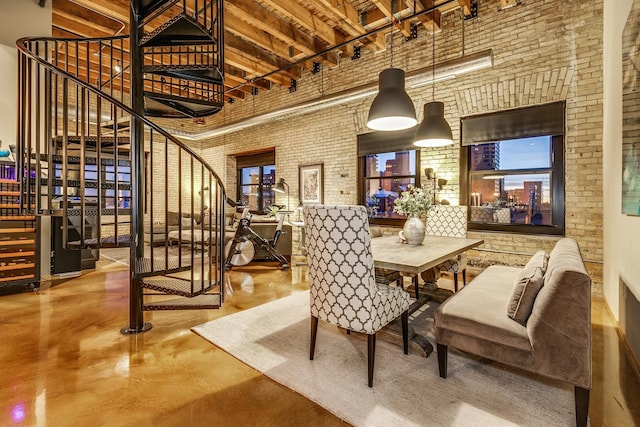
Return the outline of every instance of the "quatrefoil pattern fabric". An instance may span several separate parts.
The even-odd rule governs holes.
[[[429,211],[427,216],[426,235],[456,237],[466,237],[467,233],[467,206],[437,205]],[[447,272],[456,273],[466,269],[467,260],[466,255],[463,253],[440,264],[436,267],[442,272]]]
[[[316,205],[303,207],[307,248],[307,257],[310,292],[311,314],[323,320],[352,331],[373,334],[404,312],[409,306],[409,296],[404,290],[382,284],[376,284],[371,250],[367,210],[362,206],[333,206]]]

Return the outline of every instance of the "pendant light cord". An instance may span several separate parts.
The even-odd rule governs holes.
[[[435,101],[435,11],[432,16],[432,101]]]
[[[393,68],[393,53],[394,55],[393,49],[393,45],[394,33],[396,22],[395,18],[392,15],[391,19],[392,21],[392,25],[390,35],[391,40],[390,41],[390,68]]]

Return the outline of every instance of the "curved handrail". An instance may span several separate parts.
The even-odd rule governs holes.
[[[148,126],[177,145],[198,161],[213,175],[223,191],[223,200],[227,198],[221,178],[219,176],[204,159],[181,141],[153,122],[133,111],[130,107],[80,79],[50,63],[33,52],[27,47],[27,43],[33,42],[58,41],[72,41],[93,42],[107,40],[114,40],[128,38],[128,36],[118,36],[114,37],[92,38],[72,39],[62,39],[51,37],[24,37],[17,40],[16,45],[19,51],[31,58],[47,69],[70,80],[100,97],[107,100]]]

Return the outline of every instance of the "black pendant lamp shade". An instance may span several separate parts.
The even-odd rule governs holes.
[[[435,147],[453,144],[452,130],[444,118],[444,103],[433,101],[424,105],[424,116],[423,121],[416,130],[414,145],[421,147]]]
[[[389,68],[382,71],[379,75],[379,91],[370,108],[368,117],[367,126],[372,129],[382,131],[393,131],[411,128],[417,124],[417,120],[415,110],[413,103],[405,90],[405,71],[395,68]]]

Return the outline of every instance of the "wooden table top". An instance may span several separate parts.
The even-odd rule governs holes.
[[[434,267],[448,259],[452,258],[461,253],[483,244],[483,239],[477,239],[435,236],[426,236],[422,245],[411,245],[401,242],[397,235],[390,235],[371,239],[371,244],[374,263],[376,267],[409,273],[418,274]]]

